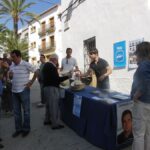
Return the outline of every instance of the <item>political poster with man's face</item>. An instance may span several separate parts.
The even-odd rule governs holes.
[[[132,127],[132,112],[133,102],[131,101],[129,101],[124,103],[118,104],[117,105],[117,135],[116,133],[117,137],[116,138],[117,144],[123,144],[129,141],[133,140]]]

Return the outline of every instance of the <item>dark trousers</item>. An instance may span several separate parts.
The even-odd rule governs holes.
[[[29,131],[30,129],[30,90],[29,88],[25,88],[23,92],[17,93],[12,93],[13,101],[14,114],[15,120],[15,125],[16,131]],[[23,118],[22,115],[22,108],[23,110]]]

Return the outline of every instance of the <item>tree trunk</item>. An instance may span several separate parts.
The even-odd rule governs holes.
[[[17,39],[18,39],[18,22],[16,18],[13,19],[14,27],[14,34]]]

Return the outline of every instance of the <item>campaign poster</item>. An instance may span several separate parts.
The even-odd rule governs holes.
[[[122,103],[118,103],[117,106],[117,138],[116,140],[118,145],[124,144],[128,142],[133,140],[132,125],[132,113],[133,101],[129,101]]]
[[[119,41],[121,42],[114,43],[113,47],[114,51],[114,68],[122,68],[126,66],[126,41]]]
[[[82,96],[76,95],[74,95],[73,104],[73,113],[75,116],[80,118],[81,107],[82,103]]]
[[[131,70],[129,69],[133,69],[137,68],[137,64],[135,52],[136,50],[136,46],[140,43],[144,41],[144,38],[140,38],[142,39],[132,40],[134,41],[129,41],[129,49],[128,54],[129,52],[128,56],[129,54],[128,59],[128,69]]]

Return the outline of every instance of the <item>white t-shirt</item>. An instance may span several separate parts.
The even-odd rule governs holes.
[[[30,72],[35,72],[36,70],[36,68],[34,66],[27,62],[23,60],[21,60],[20,64],[16,65],[13,62],[11,66],[10,65],[10,70],[13,74],[12,83],[12,92],[17,93],[22,92],[24,90],[25,86],[29,81],[29,78]]]
[[[66,57],[62,59],[61,65],[63,69],[64,72],[68,72],[73,70],[75,66],[76,67],[77,66],[77,62],[75,58],[71,57],[72,58],[66,58]]]

